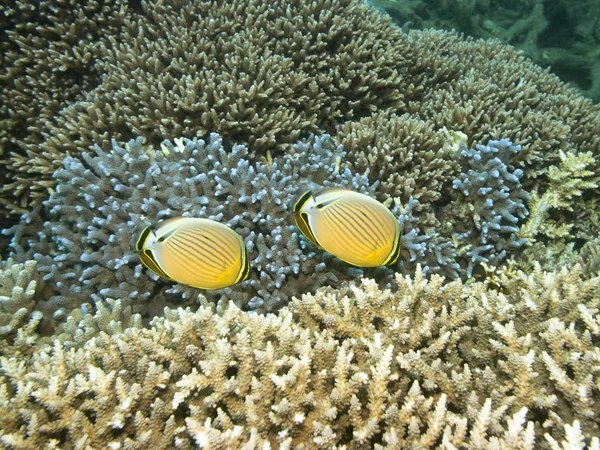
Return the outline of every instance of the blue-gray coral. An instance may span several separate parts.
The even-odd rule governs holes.
[[[420,206],[419,201],[411,197],[407,203],[400,209],[397,205],[392,211],[397,215],[401,228],[401,241],[404,260],[399,260],[398,267],[402,272],[412,273],[418,263],[425,274],[440,274],[452,279],[459,278],[460,266],[456,260],[457,256],[456,249],[453,241],[443,236],[435,229],[427,227],[428,231],[420,231],[422,227],[419,218],[412,212]]]
[[[141,265],[131,246],[142,227],[175,216],[205,217],[225,223],[245,238],[252,270],[249,281],[206,294],[223,306],[231,300],[244,309],[265,312],[277,310],[293,296],[326,285],[336,285],[340,280],[361,275],[362,271],[354,268],[319,250],[298,234],[288,207],[301,185],[313,188],[331,186],[346,187],[373,195],[376,184],[371,186],[366,177],[352,173],[343,163],[344,152],[334,144],[330,136],[314,137],[309,141],[298,143],[290,154],[253,163],[248,160],[249,149],[240,145],[225,149],[218,134],[211,134],[209,142],[185,139],[164,142],[159,150],[145,150],[141,140],[131,141],[123,147],[114,142],[112,152],[104,152],[98,145],[80,158],[68,157],[54,175],[58,186],[42,208],[25,216],[21,225],[15,228],[12,244],[15,256],[26,255],[38,261],[38,268],[56,292],[37,307],[58,320],[80,305],[112,298],[131,304],[135,311],[149,316],[160,315],[164,306],[170,302],[180,305],[182,298],[190,304],[196,301],[199,290],[160,279]],[[40,214],[47,220],[44,224],[36,223]],[[37,237],[32,233],[42,228]],[[27,240],[29,248],[22,247]]]
[[[490,140],[487,146],[477,144],[474,149],[468,149],[463,143],[460,152],[460,160],[463,169],[459,179],[453,180],[453,188],[463,195],[467,213],[471,220],[466,229],[455,234],[455,239],[467,245],[465,253],[468,258],[466,273],[469,278],[475,266],[481,263],[498,265],[506,259],[508,253],[521,247],[528,240],[518,238],[519,222],[527,217],[529,213],[526,203],[531,197],[521,186],[520,179],[523,175],[522,169],[511,167],[511,157],[521,151],[521,146],[514,146],[509,140]]]
[[[327,134],[295,144],[290,154],[250,162],[248,148],[241,145],[225,148],[218,134],[211,134],[209,141],[182,139],[164,142],[159,150],[144,147],[141,139],[131,141],[123,147],[113,141],[112,151],[106,153],[97,145],[79,158],[67,157],[55,175],[57,189],[41,208],[24,216],[21,224],[11,230],[13,254],[17,259],[35,259],[52,294],[35,306],[49,319],[60,322],[72,311],[82,305],[117,299],[147,317],[159,316],[167,304],[197,304],[199,290],[162,279],[143,267],[132,247],[142,228],[176,216],[206,217],[225,223],[243,237],[248,248],[252,274],[247,282],[205,294],[221,308],[231,300],[243,309],[261,312],[276,311],[295,295],[313,291],[322,286],[336,286],[342,281],[362,276],[363,272],[318,249],[297,231],[289,206],[300,188],[345,187],[377,197],[378,182],[370,183],[367,171],[361,175],[353,173],[344,160],[345,152]],[[401,225],[402,257],[394,269],[406,272],[421,264],[425,272],[441,274],[453,279],[466,272],[459,264],[465,255],[469,258],[467,276],[477,262],[496,263],[505,256],[505,250],[521,244],[515,239],[516,221],[527,213],[523,203],[527,198],[519,183],[520,171],[511,169],[504,162],[517,148],[503,140],[472,150],[463,149],[460,156],[465,172],[454,184],[468,202],[458,201],[474,216],[470,228],[456,230],[460,248],[436,227],[424,226],[413,212],[420,204],[413,198],[393,209]],[[385,284],[392,280],[390,268],[376,268],[364,272]]]

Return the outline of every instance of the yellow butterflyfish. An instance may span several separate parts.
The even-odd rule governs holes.
[[[213,290],[233,285],[248,278],[250,269],[245,243],[239,235],[227,226],[210,219],[179,217],[164,221],[154,230],[147,226],[140,234],[135,247],[143,264],[149,269],[161,277],[198,288]]]
[[[344,261],[357,267],[374,267],[394,264],[400,256],[400,226],[398,221],[388,208],[369,196],[346,189],[330,188],[314,194],[309,190],[300,195],[293,206],[296,224],[303,234],[317,246]]]

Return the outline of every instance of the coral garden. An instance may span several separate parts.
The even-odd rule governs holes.
[[[12,449],[49,448],[228,448],[336,449],[365,448],[600,448],[600,284],[599,193],[600,107],[501,41],[464,38],[451,31],[405,31],[363,0],[271,1],[1,1],[5,10],[0,37],[0,132],[2,235],[7,242],[0,268],[0,447]],[[393,266],[367,269],[353,267],[314,246],[295,226],[290,206],[301,188],[344,187],[370,195],[389,207],[401,226],[401,256]],[[133,246],[142,228],[176,216],[211,218],[227,225],[244,239],[251,268],[248,281],[216,291],[203,291],[160,278],[142,266]]]

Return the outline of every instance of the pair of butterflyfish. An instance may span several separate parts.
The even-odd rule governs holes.
[[[309,190],[300,195],[293,205],[294,218],[297,226],[304,235],[318,247],[352,265],[362,267],[374,267],[394,264],[400,256],[400,226],[393,214],[383,205],[369,196],[344,189],[331,188],[314,194]],[[209,219],[179,217],[164,221],[154,231],[148,226],[142,231],[136,243],[136,249],[143,264],[159,276],[194,287],[211,290],[231,286],[248,278],[250,270],[246,246],[242,238],[227,226]]]

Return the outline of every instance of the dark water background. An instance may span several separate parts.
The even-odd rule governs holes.
[[[494,38],[520,49],[538,65],[547,67],[564,81],[571,84],[596,103],[600,102],[600,0],[411,0],[367,0],[374,6],[390,15],[396,23],[405,30],[431,28],[454,30],[476,38]]]

